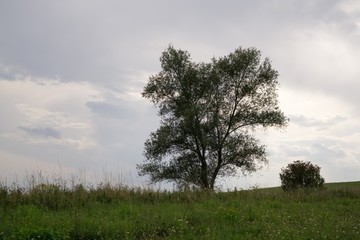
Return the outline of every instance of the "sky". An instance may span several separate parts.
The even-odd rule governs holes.
[[[51,176],[78,176],[85,181],[95,181],[116,180],[128,185],[147,186],[147,178],[137,176],[136,165],[142,163],[144,142],[159,125],[157,110],[148,100],[141,97],[141,93],[149,78],[161,70],[159,57],[170,43],[177,49],[187,50],[195,62],[209,62],[211,58],[225,56],[239,47],[254,47],[261,51],[263,58],[268,57],[279,74],[279,106],[290,120],[288,127],[280,131],[274,130],[258,131],[254,134],[267,146],[269,164],[250,176],[240,176],[218,180],[218,187],[223,189],[280,186],[280,169],[296,160],[310,161],[321,167],[321,174],[327,182],[360,181],[360,93],[360,0],[257,0],[253,1],[239,0],[216,1],[212,0],[172,0],[124,1],[68,0],[58,1],[36,0],[0,0],[0,178],[4,181],[15,178],[20,179],[30,174],[42,172]]]

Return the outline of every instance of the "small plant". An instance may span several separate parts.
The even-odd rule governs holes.
[[[320,167],[309,162],[306,162],[298,160],[291,163],[285,168],[282,168],[280,173],[281,185],[282,189],[285,191],[308,188],[315,189],[322,188],[324,183],[324,178],[320,174]]]

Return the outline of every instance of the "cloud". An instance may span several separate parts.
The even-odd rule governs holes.
[[[60,132],[59,132],[52,128],[46,127],[47,128],[37,127],[33,128],[23,127],[18,127],[23,130],[28,134],[37,137],[54,138],[59,139],[60,137]]]
[[[80,120],[66,112],[50,111],[43,108],[33,107],[29,106],[25,104],[16,104],[15,106],[24,116],[26,120],[26,124],[33,125],[41,124],[46,125],[52,126],[65,129],[69,128],[72,129],[87,129],[91,128],[90,123],[85,121],[82,119]]]
[[[329,145],[319,142],[309,141],[304,142],[291,142],[290,144],[281,146],[284,151],[289,157],[293,157],[313,161],[317,161],[322,163],[326,163],[330,160],[341,159],[345,158],[346,154],[344,148],[337,145]]]
[[[125,102],[117,104],[115,104],[107,102],[88,102],[86,105],[91,109],[93,113],[101,115],[102,117],[106,117],[122,119],[133,119],[137,117],[139,117],[137,110],[137,109],[132,108],[130,103],[125,101]],[[137,106],[132,106],[135,107]]]
[[[34,1],[18,4],[12,1],[2,2],[0,10],[0,107],[1,111],[0,134],[0,154],[22,163],[28,160],[34,164],[34,159],[54,164],[57,156],[65,167],[76,168],[88,167],[97,170],[107,166],[112,169],[116,166],[129,169],[136,175],[135,165],[142,161],[143,144],[151,131],[155,130],[159,122],[155,109],[139,94],[149,77],[160,70],[159,56],[169,43],[190,52],[194,61],[210,61],[212,57],[220,57],[226,55],[238,47],[255,47],[262,51],[264,57],[269,57],[280,74],[279,80],[281,84],[279,91],[280,108],[290,117],[290,124],[285,132],[278,133],[271,131],[263,136],[256,132],[269,147],[270,166],[264,181],[260,178],[243,180],[248,182],[259,181],[278,184],[278,170],[295,157],[313,159],[325,165],[323,169],[332,177],[337,172],[330,167],[335,164],[339,170],[342,162],[348,166],[340,171],[344,180],[349,174],[344,174],[345,170],[359,169],[360,143],[359,81],[360,71],[360,34],[359,3],[355,0],[331,0],[309,1],[285,0],[265,1],[190,1],[172,2],[163,0],[145,2],[108,0],[104,1],[60,1],[56,2]],[[10,163],[0,159],[2,166]]]
[[[291,122],[300,126],[301,127],[313,127],[317,129],[318,130],[325,130],[334,126],[338,124],[340,124],[347,120],[347,118],[342,116],[338,115],[323,119],[316,119],[311,117],[307,117],[303,115],[290,115],[289,117]]]
[[[157,126],[158,122],[155,111],[150,104],[141,98],[139,93],[129,87],[130,91],[125,93],[89,83],[77,82],[67,82],[24,74],[17,80],[0,80],[0,108],[4,117],[0,126],[0,151],[7,152],[6,156],[10,156],[18,161],[22,159],[37,159],[39,167],[59,164],[67,169],[77,170],[83,168],[95,172],[107,166],[111,169],[115,167],[122,169],[129,169],[133,172],[137,163],[142,159],[143,144],[151,130]],[[6,165],[12,159],[1,159],[0,165]]]
[[[0,63],[0,80],[13,80],[22,79],[26,74],[27,73],[23,70],[15,66],[8,65],[1,62]]]
[[[320,159],[324,161],[326,161],[326,159],[340,159],[345,157],[346,155],[345,151],[340,148],[337,146],[327,146],[323,144],[319,143],[313,143],[311,147],[311,155],[314,156],[315,159]]]
[[[92,137],[93,127],[90,120],[91,114],[85,105],[87,101],[99,98],[100,92],[90,85],[82,83],[63,83],[56,80],[43,78],[30,75],[21,75],[21,80],[0,80],[0,107],[5,118],[0,126],[0,142],[11,144],[18,144],[21,142],[25,144],[44,146],[71,146],[75,149],[83,150],[96,146],[96,141]]]

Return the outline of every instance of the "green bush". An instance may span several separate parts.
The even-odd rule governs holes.
[[[318,189],[323,187],[324,182],[324,178],[320,174],[320,167],[309,162],[305,162],[298,160],[291,163],[285,168],[282,168],[280,173],[281,185],[282,189],[285,191],[300,189]]]

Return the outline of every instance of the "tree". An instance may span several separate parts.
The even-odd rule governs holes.
[[[278,74],[272,67],[268,58],[262,61],[260,52],[254,48],[243,49],[239,48],[227,56],[219,58],[213,58],[210,63],[195,63],[191,61],[190,55],[187,51],[177,50],[170,46],[162,54],[160,60],[162,69],[158,74],[151,76],[141,95],[150,100],[158,107],[161,120],[160,126],[145,143],[144,155],[146,160],[137,166],[140,175],[150,175],[151,182],[173,181],[179,184],[193,185],[205,189],[213,189],[218,176],[234,176],[240,168],[244,173],[256,171],[261,164],[267,163],[265,146],[252,136],[252,131],[259,127],[281,127],[286,125],[287,119],[279,109],[277,100]]]
[[[301,189],[306,188],[322,188],[324,183],[324,178],[320,174],[320,166],[314,165],[310,162],[305,162],[298,160],[291,163],[285,168],[282,168],[280,175],[281,182],[281,186],[284,191],[295,190],[301,188]]]

